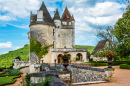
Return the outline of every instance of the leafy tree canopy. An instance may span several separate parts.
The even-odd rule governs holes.
[[[126,57],[130,56],[130,7],[128,6],[125,13],[123,14],[122,18],[119,19],[116,23],[114,27],[114,34],[116,37],[119,43],[119,44],[116,50],[120,55],[122,57]]]

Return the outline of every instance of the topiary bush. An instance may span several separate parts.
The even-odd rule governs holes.
[[[130,65],[126,64],[120,64],[120,69],[130,69]]]
[[[130,65],[127,65],[127,69],[130,69]]]
[[[108,66],[108,63],[91,63],[92,66]]]
[[[127,69],[127,66],[129,65],[125,64],[120,64],[120,69]]]
[[[23,73],[19,71],[20,70],[14,69],[10,71],[9,74],[12,75],[19,75]]]
[[[92,62],[93,62],[93,58],[90,58],[89,61]]]

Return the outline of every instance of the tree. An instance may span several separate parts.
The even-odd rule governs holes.
[[[106,30],[104,30],[100,28],[100,30],[97,30],[97,34],[96,35],[99,39],[106,40],[107,40],[107,44],[98,52],[97,53],[96,55],[98,55],[102,57],[104,57],[103,53],[107,52],[111,52],[116,53],[115,50],[118,43],[118,42],[114,34],[113,29],[111,26],[108,26]],[[117,58],[114,58],[114,62],[115,60]]]
[[[104,49],[103,47],[104,50],[103,51],[107,50],[106,51],[114,52],[117,44],[118,44],[118,42],[113,32],[113,28],[110,26],[108,26],[106,30],[104,30],[100,28],[100,30],[97,30],[97,34],[96,35],[99,39],[106,40],[107,40],[108,43],[107,46],[106,45]]]
[[[119,53],[121,58],[124,57],[129,57],[130,55],[130,8],[128,4],[126,11],[123,15],[122,18],[119,19],[116,23],[114,27],[114,34],[117,39],[119,43],[119,44],[116,50],[118,53],[118,55]]]
[[[21,60],[20,56],[18,56],[14,59],[18,59]]]

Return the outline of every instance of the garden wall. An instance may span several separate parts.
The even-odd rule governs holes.
[[[107,68],[101,69],[97,68],[85,67],[73,66],[75,65],[71,66],[71,70],[72,74],[71,77],[72,75],[71,82],[74,83],[86,82],[95,81],[105,81],[114,82],[115,77],[114,74],[114,69],[112,68]]]

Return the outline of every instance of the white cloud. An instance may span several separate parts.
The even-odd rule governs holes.
[[[4,43],[0,43],[0,49],[3,48],[12,48],[12,42],[8,42]]]
[[[106,1],[102,2],[98,0],[94,0],[92,3],[91,0],[69,0],[65,0],[63,3],[63,7],[68,7],[70,13],[74,15],[75,21],[76,39],[75,37],[76,43],[77,44],[84,44],[95,45],[97,41],[96,42],[97,38],[95,35],[96,35],[96,29],[100,29],[99,28],[98,26],[102,27],[109,26],[113,26],[116,22],[118,19],[122,17],[123,12],[122,8],[126,8],[126,5],[125,4],[121,4],[120,2],[120,4],[111,0],[112,1]],[[101,29],[105,29],[107,28],[103,28]]]
[[[47,8],[49,12],[51,12],[55,11],[55,8],[53,7],[49,7]]]
[[[7,23],[9,25],[19,28],[25,29],[29,29],[29,25],[15,25]]]
[[[5,49],[9,48],[13,50],[15,50],[21,48],[20,46],[12,46],[12,42],[7,42],[5,43],[0,43],[0,49]]]
[[[15,20],[16,19],[9,16],[5,15],[0,15],[0,20],[5,21]]]
[[[12,47],[13,50],[16,50],[23,47],[17,46],[16,47]]]
[[[7,16],[2,16],[6,18],[0,18],[0,20],[6,21],[13,20],[17,17],[19,18],[23,18],[27,17],[30,13],[30,11],[37,10],[38,9],[40,4],[39,0],[0,0],[0,7],[1,13],[5,13],[3,14]],[[10,16],[11,14],[11,18]]]

